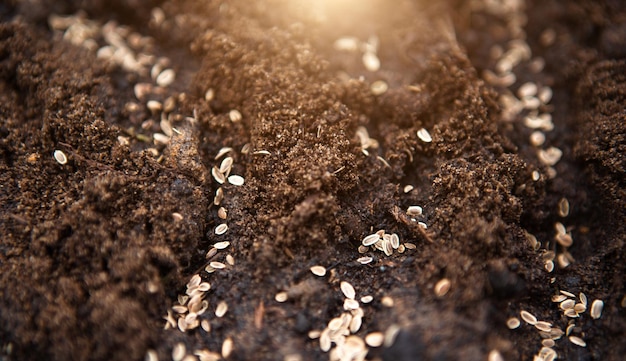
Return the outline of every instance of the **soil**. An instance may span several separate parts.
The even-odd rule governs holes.
[[[201,348],[219,352],[225,339],[232,338],[235,347],[228,360],[326,360],[330,356],[306,335],[344,312],[340,281],[352,283],[359,296],[371,295],[358,336],[399,326],[401,330],[390,347],[369,347],[368,360],[484,360],[497,349],[505,360],[532,360],[542,347],[540,333],[528,323],[510,331],[505,322],[525,310],[558,327],[584,339],[587,347],[576,345],[563,336],[553,348],[562,360],[621,360],[626,352],[626,266],[624,248],[626,229],[626,4],[618,0],[527,1],[524,12],[526,39],[533,56],[546,60],[542,72],[519,66],[515,88],[529,80],[552,88],[554,96],[544,110],[551,113],[555,129],[546,133],[546,145],[561,149],[563,157],[551,168],[540,161],[521,117],[504,121],[499,97],[503,89],[484,81],[481,74],[494,66],[492,46],[508,42],[505,19],[483,9],[490,1],[398,2],[392,7],[382,0],[319,2],[318,7],[289,1],[54,1],[10,1],[0,5],[0,360],[140,360],[153,349],[161,360],[171,359],[174,345],[183,342],[189,354]],[[164,318],[195,273],[212,285],[206,296],[211,331],[164,329]],[[136,52],[150,54],[177,73],[171,85],[157,87],[148,67],[134,71],[97,55],[113,31],[121,31]],[[362,266],[357,249],[365,236],[382,229],[417,247],[390,255],[369,249],[373,262]],[[560,289],[605,302],[601,318],[593,319],[588,312],[569,319],[551,299]],[[366,71],[359,52],[336,51],[333,41],[348,34],[364,41],[377,34],[380,71]],[[232,147],[233,174],[244,176],[245,185],[219,184],[210,173],[221,147]],[[53,13],[104,29],[89,42],[77,42],[55,26]],[[545,271],[546,251],[571,255],[571,265]],[[557,221],[566,226],[574,245],[565,249],[555,239]],[[167,144],[152,139],[154,133],[165,133],[161,112],[175,129]],[[209,274],[204,268],[211,260],[224,262],[227,253],[233,256],[235,263]],[[425,230],[405,213],[410,205],[422,205]],[[364,151],[356,132],[363,126],[378,143]],[[220,219],[213,197],[221,186],[227,219]],[[446,295],[437,296],[432,288],[444,277],[452,284]],[[217,242],[230,241],[230,246],[207,260],[206,252]],[[383,79],[390,89],[375,96],[369,84]],[[224,318],[213,315],[220,300],[230,305]],[[149,109],[147,100],[157,100],[170,107],[167,111]],[[316,277],[308,269],[316,264],[328,268],[326,276]],[[415,135],[422,127],[429,131],[433,142],[424,142]],[[557,212],[564,197],[570,205],[566,216]],[[55,161],[55,149],[67,155],[66,165]],[[213,232],[221,222],[229,225],[225,235]],[[528,239],[531,233],[543,244],[536,250]],[[281,290],[289,294],[286,303],[274,301]],[[242,120],[232,119],[231,109],[240,111]],[[550,28],[557,40],[547,46]],[[392,308],[382,300],[392,297]]]

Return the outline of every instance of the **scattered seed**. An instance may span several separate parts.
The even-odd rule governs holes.
[[[508,328],[511,329],[515,329],[519,327],[521,323],[519,319],[515,317],[511,317],[513,318],[509,318],[506,323]]]
[[[228,306],[226,302],[224,301],[222,301],[218,303],[215,313],[216,317],[220,318],[224,316],[227,312],[228,310]]]
[[[552,324],[548,322],[544,321],[538,321],[538,322],[534,324],[534,327],[541,331],[550,333],[549,332],[551,331]]]
[[[552,298],[552,302],[559,303],[567,299],[567,296],[560,294],[558,295],[553,295]]]
[[[535,96],[537,93],[538,89],[536,84],[531,82],[527,82],[520,86],[518,90],[518,96],[521,98],[525,98]]]
[[[213,261],[209,264],[212,268],[217,269],[223,269],[227,266],[224,263],[216,261]]]
[[[173,361],[181,361],[185,355],[186,353],[186,348],[184,343],[180,342],[176,344],[175,344],[172,351],[172,357]]]
[[[228,182],[233,185],[238,186],[240,186],[244,184],[244,178],[238,175],[232,175],[228,177]]]
[[[67,163],[67,158],[65,154],[60,150],[55,150],[53,154],[53,155],[55,159],[59,164],[64,165]]]
[[[572,293],[567,291],[561,290],[560,289],[560,293],[568,297],[575,298],[576,296]],[[561,223],[556,223],[559,224]],[[563,229],[564,231],[564,226]],[[562,227],[562,224],[561,225]]]
[[[173,217],[175,221],[182,221],[184,218],[181,214],[177,212],[173,212],[172,215],[172,219]]]
[[[214,99],[215,93],[214,89],[210,88],[205,92],[205,100],[208,102],[212,101]]]
[[[335,331],[339,330],[342,326],[343,321],[341,317],[338,317],[334,318],[328,323],[327,328],[331,331]]]
[[[560,308],[563,310],[573,309],[575,305],[575,301],[571,299],[566,299],[560,303]]]
[[[351,52],[358,50],[358,48],[359,42],[357,38],[353,37],[341,37],[334,42],[333,46],[335,50],[342,51],[353,51]]]
[[[234,160],[232,157],[227,157],[223,159],[220,165],[219,170],[221,173],[225,174],[229,173],[232,167]]]
[[[373,296],[369,295],[361,297],[361,299],[360,299],[362,303],[367,304],[371,302],[372,302],[373,298]]]
[[[567,338],[571,341],[570,342],[578,346],[582,347],[586,347],[586,343],[585,342],[582,338],[575,336],[570,336]]]
[[[320,349],[325,352],[327,352],[330,350],[331,346],[330,330],[327,327],[321,334],[319,339],[320,345]]]
[[[529,139],[531,144],[536,147],[540,146],[544,144],[546,138],[544,133],[540,131],[537,130],[532,133],[531,134]]]
[[[318,265],[319,266],[314,266],[310,268],[310,270],[313,274],[317,276],[322,277],[326,275],[326,268]]]
[[[226,154],[234,150],[230,147],[224,147],[220,149],[214,159],[217,160]]]
[[[540,178],[540,173],[536,170],[532,172],[532,180],[534,181],[538,181]]]
[[[422,207],[413,205],[415,206],[409,206],[407,210],[407,214],[411,216],[419,216],[423,214],[423,210]]]
[[[213,247],[219,250],[222,250],[227,248],[230,244],[230,242],[228,241],[221,241],[223,242],[218,242],[213,245]]]
[[[223,184],[226,180],[225,176],[224,175],[219,169],[217,166],[215,166],[211,169],[211,173],[216,182],[220,183],[218,184]]]
[[[205,268],[205,270],[207,273],[211,273],[215,272],[215,267],[214,269],[211,265],[207,265]]]
[[[345,281],[341,281],[340,286],[341,290],[345,297],[350,299],[354,299],[356,295],[356,292],[353,286],[349,283]]]
[[[498,350],[491,350],[488,356],[488,361],[504,361],[504,360],[502,356]]]
[[[569,211],[570,209],[568,200],[565,198],[563,198],[559,201],[558,206],[558,210],[559,216],[563,217],[567,217],[569,215]]]
[[[366,253],[369,249],[370,248],[362,245],[359,245],[358,250],[359,253],[362,254]]]
[[[425,128],[421,128],[421,129],[417,131],[417,134],[418,138],[424,142],[428,143],[432,142],[432,138],[430,134]]]
[[[238,122],[242,120],[242,114],[237,110],[234,109],[229,112],[229,116],[230,120],[234,123]]]
[[[422,222],[418,222],[418,226],[423,229],[426,230],[428,227],[426,223]]]
[[[380,236],[376,233],[366,236],[362,241],[362,245],[365,246],[370,246],[375,244],[380,238]]]
[[[308,332],[308,337],[311,339],[318,339],[320,337],[321,333],[321,331],[317,330],[312,330]]]
[[[155,350],[151,349],[149,349],[146,354],[145,357],[145,361],[159,361],[157,352]]]
[[[227,211],[224,207],[220,207],[217,213],[219,218],[222,219],[227,219]]]
[[[350,298],[346,298],[344,301],[344,306],[343,304],[344,310],[354,310],[359,308],[360,307],[359,302],[355,300]]]
[[[384,334],[381,332],[374,332],[367,334],[365,337],[365,342],[368,346],[373,347],[381,347],[384,342]]]
[[[565,254],[559,254],[557,257],[557,261],[559,265],[560,268],[565,268],[569,266],[570,264],[570,262],[568,258]]]
[[[437,283],[434,288],[435,295],[438,297],[442,297],[446,294],[447,294],[451,287],[451,283],[449,279],[445,278],[437,282]]]
[[[545,150],[541,149],[538,152],[538,157],[541,162],[545,165],[552,166],[559,162],[562,156],[562,151],[559,149],[555,147],[551,147]]]
[[[394,306],[394,299],[389,296],[383,296],[381,299],[381,304],[386,307],[388,307],[390,308]]]
[[[280,292],[275,295],[275,300],[280,303],[286,302],[288,298],[288,293],[283,291],[284,292]]]
[[[223,358],[228,358],[232,352],[234,347],[234,346],[232,338],[228,337],[224,341],[222,345],[221,352]]]
[[[551,272],[554,270],[554,262],[551,260],[546,260],[544,266],[545,270],[550,273]]]
[[[350,322],[349,329],[351,333],[355,333],[358,332],[362,324],[362,317],[360,314],[356,314],[352,319]]]
[[[586,307],[585,305],[581,303],[577,303],[574,307],[574,311],[577,313],[584,313],[586,311]]]
[[[396,325],[397,324],[393,324],[389,326],[385,332],[384,342],[384,346],[387,348],[391,347],[395,342],[397,336],[401,329],[400,326]]]
[[[176,74],[173,69],[168,69],[164,70],[157,76],[156,81],[157,85],[161,86],[162,87],[166,87],[172,84],[176,77]]]
[[[524,310],[523,309],[520,313],[521,318],[526,322],[531,325],[535,325],[537,323],[537,319],[535,316],[528,312]]]
[[[234,266],[235,264],[235,260],[233,256],[229,254],[226,257],[226,261],[230,266]]]
[[[172,305],[172,310],[175,312],[180,314],[185,313],[189,310],[188,309],[186,306],[180,305],[174,305],[173,307]]]
[[[228,225],[225,223],[223,223],[219,225],[215,228],[215,233],[216,235],[220,235],[225,234],[228,229]]]
[[[404,243],[404,245],[407,249],[414,250],[417,248],[415,244],[409,242],[405,242],[407,243]]]
[[[414,186],[410,185],[406,185],[405,187],[404,185],[403,191],[404,193],[408,193],[412,191],[414,188]]]
[[[214,205],[218,206],[220,204],[224,197],[223,189],[220,186],[216,191],[216,193],[213,201]]]
[[[566,333],[565,331],[566,336],[569,336],[575,327],[575,325],[576,324],[572,323],[571,324],[570,323],[566,329]]]
[[[212,247],[207,253],[205,257],[206,258],[208,259],[211,258],[217,254],[218,250],[216,248]]]
[[[385,81],[379,80],[374,82],[373,82],[370,87],[371,92],[375,95],[381,95],[385,93],[388,89],[388,85]]]
[[[572,308],[571,308],[564,311],[564,315],[571,318],[575,318],[579,317],[579,314]]]
[[[361,257],[357,259],[357,263],[358,262],[363,265],[371,263],[373,261],[373,257],[365,256],[367,257]]]
[[[379,70],[381,65],[380,62],[379,58],[377,56],[374,52],[368,52],[370,51],[363,53],[362,60],[363,64],[367,70],[371,72],[375,72]]]
[[[580,292],[579,295],[579,299],[582,304],[586,306],[587,306],[588,302],[588,300],[586,296],[583,292]]]
[[[602,300],[597,299],[592,302],[590,314],[593,319],[599,319],[601,316],[604,304]]]
[[[391,256],[393,253],[393,247],[390,239],[384,239],[382,244],[383,252],[384,252],[386,256]]]
[[[553,339],[549,338],[542,340],[542,345],[545,347],[550,347],[550,348],[555,346],[555,341]]]

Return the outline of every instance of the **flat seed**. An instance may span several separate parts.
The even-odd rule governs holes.
[[[380,236],[376,233],[366,236],[362,241],[362,245],[367,247],[368,246],[374,245],[380,238]]]
[[[157,85],[164,87],[166,87],[172,84],[176,77],[176,74],[173,69],[167,69],[165,70],[164,70],[157,76],[156,81]]]
[[[55,150],[53,154],[53,155],[55,159],[59,164],[64,165],[67,163],[67,158],[65,154],[60,150]]]
[[[220,204],[224,197],[223,189],[220,186],[216,191],[216,193],[213,202],[216,206]]]
[[[216,261],[213,261],[209,264],[212,268],[217,269],[223,269],[227,266],[224,263]]]
[[[220,149],[214,159],[217,160],[226,154],[234,150],[230,147],[224,147]]]
[[[237,110],[231,110],[229,113],[229,117],[232,122],[234,123],[238,122],[242,120],[242,114]]]
[[[234,266],[235,264],[235,260],[233,256],[229,254],[226,257],[226,261],[229,265]]]
[[[320,349],[325,352],[327,352],[330,350],[331,346],[330,330],[327,327],[321,334],[319,339],[320,345]]]
[[[310,270],[313,274],[317,276],[322,277],[326,275],[326,268],[322,266],[314,266],[310,268]]]
[[[491,350],[488,356],[488,361],[504,361],[504,360],[502,356],[498,350]]]
[[[216,182],[220,183],[218,184],[223,184],[226,180],[226,179],[223,173],[221,173],[218,167],[214,166],[211,171],[211,173]]]
[[[240,186],[244,184],[244,178],[238,175],[232,175],[228,177],[228,182],[233,185],[238,186]]]
[[[370,248],[362,245],[359,245],[358,250],[359,253],[362,254],[366,253],[369,249]]]
[[[228,225],[225,223],[223,223],[219,225],[215,228],[215,233],[216,235],[220,235],[225,234],[228,229]]]
[[[327,328],[331,331],[336,331],[340,329],[342,325],[343,321],[341,317],[336,317],[329,321]]]
[[[414,188],[414,186],[412,185],[406,185],[405,187],[404,185],[403,191],[404,193],[408,193],[412,191]]]
[[[373,258],[368,256],[364,257],[361,257],[357,259],[357,263],[358,262],[363,265],[371,263],[373,260]]]
[[[149,350],[148,350],[145,356],[145,361],[159,361],[157,352],[155,350],[151,349]]]
[[[518,96],[521,98],[525,98],[535,96],[537,93],[538,89],[536,84],[531,82],[527,82],[520,86],[518,90]]]
[[[392,298],[388,296],[383,296],[381,300],[381,304],[386,307],[390,307],[389,308],[393,307],[395,302],[394,302],[393,298]]]
[[[216,248],[212,247],[207,253],[205,257],[206,258],[208,259],[211,258],[217,254],[218,250]]]
[[[535,316],[528,312],[524,310],[523,309],[520,313],[521,318],[526,322],[531,325],[535,325],[537,323],[537,319]]]
[[[344,310],[354,310],[359,308],[360,307],[359,302],[353,299],[347,298],[344,301],[344,306],[343,304]]]
[[[567,199],[566,198],[562,198],[559,202],[558,206],[558,210],[559,216],[563,217],[567,217],[569,214],[569,203]]]
[[[194,274],[190,279],[190,280],[186,286],[188,288],[190,288],[198,286],[201,282],[202,280],[200,275],[198,274]]]
[[[232,167],[234,161],[232,157],[227,157],[222,160],[222,161],[219,168],[219,171],[224,174],[229,173]]]
[[[312,330],[308,332],[308,335],[309,339],[318,339],[320,337],[321,333],[321,331],[317,330]]]
[[[219,318],[223,317],[227,312],[228,310],[228,306],[226,302],[224,301],[222,301],[218,303],[215,313],[215,315]]]
[[[539,321],[534,325],[538,330],[546,332],[550,332],[552,324],[548,322],[544,321]]]
[[[422,207],[414,205],[413,206],[409,206],[407,210],[407,214],[411,216],[418,216],[423,214],[423,210]]]
[[[566,299],[566,300],[560,303],[560,307],[562,310],[573,309],[575,305],[575,301],[571,299]]]
[[[378,71],[380,68],[380,61],[376,54],[372,52],[365,52],[362,57],[362,60],[363,64],[368,71],[373,72]]]
[[[181,361],[185,355],[186,353],[186,348],[184,343],[180,342],[176,344],[175,344],[172,351],[172,357],[173,361]]]
[[[365,337],[365,342],[368,346],[373,347],[381,347],[384,342],[384,334],[381,332],[374,332],[367,334]]]
[[[288,297],[288,293],[286,292],[280,292],[275,295],[275,300],[280,303],[287,301]]]
[[[384,346],[388,348],[392,346],[395,342],[397,336],[401,329],[400,326],[396,325],[397,324],[393,324],[389,326],[385,332],[384,337]]]
[[[362,303],[366,304],[372,302],[373,298],[373,296],[369,295],[361,297],[361,299],[360,299]]]
[[[509,318],[506,323],[508,328],[511,329],[515,329],[519,327],[521,323],[519,319],[515,317],[511,317],[513,318]]]
[[[382,244],[383,252],[386,254],[384,255],[391,256],[393,253],[393,247],[390,239],[385,239]]]
[[[353,317],[350,322],[349,329],[351,333],[355,333],[358,332],[362,324],[362,316],[358,315],[357,315]]]
[[[199,290],[203,292],[206,292],[210,290],[211,286],[210,287],[210,283],[206,282],[202,282],[198,287],[198,291]]]
[[[434,288],[435,295],[438,297],[442,297],[446,294],[447,294],[451,287],[451,283],[449,279],[445,278],[437,282],[437,283]]]
[[[567,291],[561,290],[560,289],[560,293],[568,297],[575,298],[576,296],[572,293]]]
[[[405,242],[407,243],[404,243],[404,245],[406,249],[415,250],[417,248],[415,244],[409,242]]]
[[[545,347],[550,347],[550,348],[555,346],[555,341],[553,339],[549,338],[547,339],[543,339],[542,341],[542,345]]]
[[[418,226],[423,229],[426,230],[428,227],[426,223],[422,222],[418,222]]]
[[[400,242],[399,238],[397,234],[393,233],[390,238],[390,242],[393,249],[398,249],[399,245],[400,247]]]
[[[564,247],[571,247],[573,243],[573,239],[572,239],[571,235],[566,233],[567,234],[558,234],[555,236],[555,240],[561,245]]]
[[[219,250],[222,250],[227,248],[230,244],[230,242],[228,241],[221,241],[223,242],[218,242],[213,245],[213,247]]]
[[[601,316],[604,304],[602,300],[597,299],[592,302],[590,314],[593,319],[599,319]]]
[[[551,147],[545,150],[541,149],[540,149],[537,154],[540,161],[545,165],[552,166],[559,162],[563,154],[561,150],[555,147]]]
[[[232,352],[234,347],[234,346],[232,338],[228,337],[224,341],[222,345],[221,352],[223,358],[228,358]]]
[[[375,95],[381,95],[385,93],[388,89],[388,85],[385,81],[379,80],[374,82],[373,82],[370,87],[371,92]]]
[[[579,297],[580,301],[583,305],[587,306],[588,302],[587,298],[585,294],[581,292],[580,294],[579,292]]]
[[[561,294],[557,295],[553,295],[552,298],[552,302],[559,303],[567,299],[568,298],[564,295]]]
[[[174,305],[173,307],[172,305],[172,310],[175,312],[180,314],[185,313],[189,310],[188,309],[186,306],[180,305]]]
[[[430,134],[425,128],[421,128],[421,129],[417,131],[417,134],[418,138],[424,142],[428,143],[432,142],[432,138]]]
[[[572,308],[564,311],[564,315],[571,318],[575,318],[579,317],[578,313]]]
[[[341,290],[345,297],[350,299],[354,299],[356,295],[356,292],[354,288],[350,283],[343,281],[340,284],[340,286]]]
[[[215,95],[215,93],[214,89],[210,88],[205,92],[205,100],[208,102],[212,101],[214,99]]]
[[[549,261],[545,261],[544,267],[547,272],[552,272],[554,269],[554,262],[551,260],[547,260]]]
[[[585,305],[581,303],[577,303],[574,307],[574,311],[578,313],[582,313],[586,311],[586,307]]]
[[[227,211],[224,207],[220,207],[217,213],[219,218],[222,219],[227,219]]]
[[[576,324],[572,323],[571,324],[570,323],[566,329],[566,333],[565,331],[566,336],[569,336],[575,327],[575,325]]]
[[[568,338],[570,342],[578,346],[582,347],[586,347],[586,343],[585,342],[582,338],[575,336],[569,336]]]

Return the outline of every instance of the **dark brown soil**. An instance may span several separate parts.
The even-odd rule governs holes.
[[[541,336],[530,324],[510,331],[505,322],[524,309],[564,330],[569,320],[550,299],[562,289],[605,302],[601,319],[592,319],[587,312],[575,320],[574,334],[583,338],[588,346],[578,347],[562,337],[554,348],[562,360],[622,360],[626,351],[626,258],[624,253],[626,206],[626,7],[621,1],[528,1],[526,33],[532,52],[547,62],[542,73],[520,72],[517,84],[532,80],[551,87],[554,128],[545,142],[564,151],[551,180],[528,142],[530,131],[519,122],[501,121],[498,92],[479,77],[490,65],[489,48],[506,40],[496,19],[457,0],[426,7],[418,2],[339,1],[327,19],[290,1],[97,1],[64,1],[13,1],[0,6],[0,360],[140,360],[153,348],[162,360],[170,360],[173,345],[183,341],[189,353],[197,349],[219,350],[227,336],[235,341],[231,360],[280,360],[297,353],[305,360],[327,360],[317,341],[307,338],[308,331],[323,328],[343,311],[339,281],[350,281],[359,296],[371,295],[359,336],[397,324],[402,330],[391,348],[370,348],[369,360],[486,360],[490,350],[499,350],[505,360],[531,360],[541,347]],[[49,15],[79,13],[101,25],[112,19],[153,40],[143,50],[168,58],[178,77],[169,88],[154,88],[148,99],[174,101],[174,125],[179,131],[166,146],[150,142],[160,120],[132,93],[135,83],[154,83],[149,74],[131,72],[97,57],[96,52],[66,40],[48,24]],[[208,294],[211,331],[163,329],[163,318],[196,272],[212,284]],[[234,173],[245,177],[244,186],[222,185],[229,232],[218,237],[213,229],[222,222],[212,201],[219,186],[210,173],[221,147],[233,147]],[[561,251],[553,239],[555,221],[571,227],[573,264],[547,273],[540,253],[527,242],[526,231],[535,235],[549,250]],[[368,252],[376,258],[369,266],[356,263],[361,238],[379,229],[397,233],[402,242],[413,242],[418,248],[387,257],[381,252]],[[371,34],[379,35],[381,71],[367,73],[359,58],[334,50],[333,40],[348,33],[366,41]],[[228,240],[236,264],[208,275],[205,254],[215,242]],[[363,155],[356,130],[364,125],[380,145]],[[428,230],[423,230],[404,213],[409,205],[422,205]],[[436,297],[432,288],[443,277],[450,279],[452,287],[444,297]],[[373,96],[368,84],[381,79],[390,84],[387,93]],[[547,26],[556,31],[556,44],[545,47],[539,40]],[[561,198],[569,199],[571,212],[565,219],[556,212]],[[218,319],[212,312],[222,299],[230,306],[227,315]],[[308,268],[319,263],[329,269],[327,277],[314,277]],[[166,19],[156,26],[149,12],[158,4]],[[415,134],[421,127],[429,130],[434,142],[424,143]],[[52,155],[56,149],[66,153],[69,162],[61,166]],[[239,123],[229,120],[229,110],[238,109],[244,117]],[[287,290],[290,300],[277,304],[273,295]],[[394,307],[382,306],[383,296],[393,297]],[[215,98],[205,101],[207,89],[214,89]],[[533,170],[543,175],[537,182],[532,179]],[[210,259],[223,261],[226,251]],[[404,194],[407,183],[416,189]],[[239,151],[249,143],[250,153]]]

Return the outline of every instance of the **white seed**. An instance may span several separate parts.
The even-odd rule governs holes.
[[[353,52],[358,50],[358,48],[359,42],[357,38],[353,37],[341,37],[334,42],[333,46],[335,50],[342,51],[351,51]]]
[[[55,159],[59,164],[64,165],[67,163],[67,158],[65,154],[60,150],[55,150],[53,154],[53,155]]]
[[[381,65],[379,59],[375,53],[371,52],[365,52],[362,57],[362,60],[363,64],[367,70],[371,72],[375,72],[379,70]]]
[[[200,275],[198,274],[194,274],[190,279],[190,280],[186,286],[188,288],[196,287],[200,284],[202,280]]]
[[[528,312],[524,310],[523,309],[520,313],[521,318],[526,322],[531,325],[535,325],[537,323],[537,319],[535,316]]]
[[[359,308],[360,306],[359,302],[355,300],[350,298],[346,298],[344,301],[344,306],[343,304],[344,310],[354,310]]]
[[[226,154],[234,150],[230,147],[224,147],[220,149],[214,159],[217,160]]]
[[[397,324],[393,324],[389,326],[385,332],[384,339],[384,346],[388,348],[392,346],[395,342],[396,338],[398,334],[401,330],[400,326],[396,325]]]
[[[152,114],[155,114],[159,112],[163,109],[162,103],[158,101],[154,100],[149,100],[146,104],[147,108],[150,110]]]
[[[341,281],[340,286],[341,290],[345,297],[350,299],[354,299],[356,295],[356,292],[353,286],[349,283],[345,281]]]
[[[425,128],[421,128],[421,129],[417,131],[417,134],[418,138],[424,142],[428,143],[432,142],[432,138],[430,134]]]
[[[381,347],[384,342],[384,334],[381,332],[374,332],[367,334],[365,337],[365,342],[368,346],[373,347]]]
[[[176,74],[173,69],[166,69],[161,72],[156,79],[157,86],[158,85],[164,87],[166,87],[172,84],[176,77]]]
[[[172,310],[177,313],[181,313],[179,314],[185,313],[189,310],[188,309],[186,306],[180,305],[174,305],[173,307],[172,305]]]
[[[351,333],[355,333],[358,332],[362,324],[362,317],[360,314],[356,314],[351,320],[350,322],[349,329]]]
[[[224,197],[223,189],[220,186],[216,191],[216,193],[213,202],[216,206],[220,204]]]
[[[590,313],[592,318],[597,319],[599,319],[601,316],[604,304],[602,300],[597,299],[592,302],[591,309]]]
[[[370,248],[362,245],[359,245],[358,249],[357,249],[360,254],[362,254],[366,253],[369,249]]]
[[[381,304],[386,307],[390,307],[389,308],[393,307],[395,303],[393,299],[389,296],[383,296],[381,299]]]
[[[361,297],[361,299],[360,299],[362,303],[366,304],[372,302],[373,298],[373,296],[369,295]]]
[[[362,245],[365,246],[370,246],[375,244],[380,238],[379,234],[375,233],[367,236],[362,240]]]
[[[566,299],[560,303],[560,307],[562,310],[573,309],[575,305],[575,301],[571,299]]]
[[[551,348],[555,346],[555,341],[553,339],[549,338],[542,340],[542,346]]]
[[[569,266],[570,265],[570,261],[566,255],[564,254],[559,254],[557,257],[557,261],[559,265],[560,268],[565,268]]]
[[[521,98],[525,98],[535,96],[537,93],[538,89],[536,84],[531,82],[527,82],[520,86],[518,90],[518,96]]]
[[[407,243],[404,243],[404,246],[407,248],[405,249],[415,250],[417,248],[415,244],[409,242],[405,242]]]
[[[216,248],[212,247],[207,253],[204,257],[208,259],[211,258],[217,254],[218,250]]]
[[[586,296],[583,292],[580,292],[579,295],[579,299],[582,304],[586,306],[587,306],[588,302],[588,300]]]
[[[203,282],[199,285],[198,286],[198,290],[204,292],[205,292],[209,291],[211,287],[209,282]]]
[[[318,339],[320,337],[321,333],[321,331],[319,330],[312,330],[308,332],[308,335],[309,339]]]
[[[375,95],[381,95],[385,93],[388,89],[388,85],[385,81],[379,80],[374,82],[373,82],[370,87],[371,92]]]
[[[317,276],[322,277],[326,275],[326,268],[318,265],[319,266],[314,266],[310,268],[310,270],[313,274]]]
[[[228,229],[228,225],[225,223],[223,223],[219,225],[215,228],[215,233],[216,235],[220,235],[225,234]]]
[[[280,303],[286,302],[288,298],[288,293],[283,291],[284,292],[280,292],[275,295],[275,300]]]
[[[186,348],[184,343],[180,342],[176,344],[175,344],[173,349],[172,352],[172,357],[173,361],[181,361],[185,355],[186,353]]]
[[[224,263],[216,261],[213,261],[208,265],[215,269],[223,269],[227,266]]]
[[[238,122],[242,120],[242,114],[237,110],[234,109],[229,112],[229,116],[230,120],[234,123]]]
[[[571,323],[567,326],[565,334],[567,336],[569,336],[575,327],[575,324],[574,323]]]
[[[560,293],[568,297],[575,298],[576,296],[572,293],[564,290],[560,290]],[[557,222],[556,226],[560,225],[561,226],[556,230],[560,232],[562,232],[561,231],[560,227],[562,227],[562,231],[564,234],[565,230],[565,229],[563,225]]]
[[[435,295],[438,297],[441,297],[448,293],[451,287],[451,283],[449,279],[445,278],[437,282],[437,283],[434,288]]]
[[[552,99],[553,93],[552,89],[549,87],[542,87],[539,91],[539,92],[537,96],[542,103],[545,104],[549,103]]]
[[[371,263],[373,260],[373,258],[368,256],[364,256],[366,257],[361,257],[357,259],[357,263],[358,262],[363,265]]]
[[[515,329],[519,327],[521,323],[519,319],[515,317],[511,317],[513,318],[509,318],[506,323],[508,328],[511,329]]]
[[[218,184],[222,184],[224,183],[226,179],[223,173],[221,172],[220,171],[218,167],[214,166],[211,171],[211,173],[216,182],[220,183]]]
[[[224,316],[227,312],[228,310],[228,306],[226,302],[224,301],[222,301],[218,303],[215,313],[216,317],[220,318]]]
[[[503,357],[502,356],[498,350],[491,350],[489,354],[488,355],[488,361],[504,361]]]
[[[423,229],[426,230],[428,227],[426,223],[422,222],[418,222],[418,226]]]
[[[230,242],[228,241],[221,241],[223,242],[218,242],[213,245],[213,247],[219,250],[222,250],[227,248],[230,244]]]
[[[537,154],[540,161],[545,165],[552,166],[559,162],[562,156],[562,152],[559,148],[551,147],[545,150],[540,149]]]
[[[414,188],[415,187],[411,185],[407,185],[403,188],[403,192],[406,193],[408,193],[412,191]]]
[[[222,345],[221,352],[223,358],[228,358],[232,352],[234,347],[234,346],[232,338],[228,337],[224,341]]]
[[[383,252],[386,254],[384,255],[391,256],[393,253],[393,247],[390,239],[384,239],[382,244]]]
[[[330,330],[327,327],[321,334],[319,339],[320,345],[320,349],[325,352],[327,352],[330,350],[331,346]]]
[[[342,325],[343,321],[341,317],[338,317],[334,318],[328,323],[327,328],[331,331],[336,331],[340,329]]]
[[[221,173],[225,174],[229,173],[232,167],[234,160],[232,157],[227,157],[223,159],[220,165],[219,170]]]
[[[244,178],[238,175],[232,175],[228,177],[228,182],[233,185],[238,186],[240,186],[244,184]]]
[[[145,361],[159,361],[157,352],[155,350],[151,349],[149,349],[146,354],[145,357]]]
[[[536,170],[532,172],[532,177],[533,181],[538,181],[540,178],[540,173]]]
[[[214,89],[210,88],[205,92],[205,100],[208,102],[212,101],[214,99],[215,93]]]
[[[530,136],[530,143],[534,146],[540,146],[544,144],[546,138],[544,133],[538,130],[533,132]]]
[[[411,216],[419,216],[423,214],[423,210],[422,207],[414,205],[413,206],[409,206],[407,210],[407,214]]]
[[[577,303],[574,307],[574,311],[577,313],[584,313],[586,311],[586,307],[585,305],[581,303]]]
[[[563,314],[568,317],[572,318],[576,318],[579,317],[579,314],[572,308],[565,310]]]
[[[567,338],[571,341],[570,342],[578,346],[582,347],[586,347],[586,343],[585,342],[582,338],[575,336],[570,336]]]

